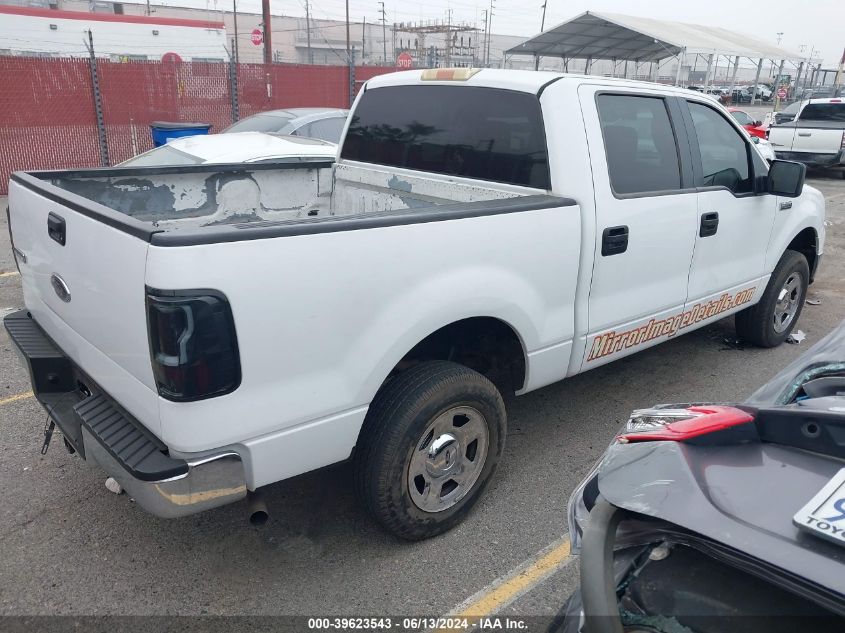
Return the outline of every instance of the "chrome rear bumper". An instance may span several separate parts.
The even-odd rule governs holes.
[[[86,453],[86,459],[92,459],[109,475],[119,482],[126,492],[146,511],[163,518],[175,518],[189,515],[240,500],[246,497],[247,491],[244,469],[239,454],[232,452],[226,452],[187,462],[189,472],[175,477],[158,481],[144,481],[136,478],[126,471],[100,442],[83,425],[82,432]]]

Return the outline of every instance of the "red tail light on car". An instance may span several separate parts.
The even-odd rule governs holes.
[[[626,426],[626,431],[617,438],[620,443],[651,441],[673,441],[682,442],[752,423],[754,419],[753,415],[736,407],[717,405],[702,405],[671,409],[646,409],[634,411]]]
[[[237,340],[231,309],[227,300],[221,293],[209,290],[172,292],[149,289],[146,297],[152,366],[159,395],[173,401],[193,401],[230,393],[240,385],[241,374]]]

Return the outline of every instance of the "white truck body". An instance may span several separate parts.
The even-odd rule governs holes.
[[[172,517],[227,502],[259,487],[351,457],[371,404],[388,379],[412,360],[419,345],[458,323],[498,323],[518,341],[514,388],[520,395],[665,341],[757,303],[786,248],[804,251],[813,270],[824,247],[824,198],[809,186],[795,199],[763,193],[767,164],[724,108],[689,90],[615,79],[538,72],[484,70],[460,81],[415,71],[380,76],[364,85],[344,134],[379,107],[380,90],[479,89],[522,95],[538,101],[547,153],[548,183],[541,187],[373,163],[341,155],[335,164],[208,166],[14,174],[10,189],[10,224],[28,312],[50,341],[89,379],[99,391],[140,426],[162,453],[193,468],[224,455],[243,473],[222,494],[193,487],[178,500],[159,483],[155,493],[169,498],[166,511],[134,489],[141,506]],[[210,288],[228,301],[236,333],[240,368],[238,384],[224,394],[185,402],[163,397],[152,368],[148,295]],[[691,128],[700,122],[682,109],[696,103],[704,125],[720,126],[747,156],[751,190],[739,194],[702,171],[702,159],[693,157]],[[639,164],[650,179],[677,181],[660,192],[619,193],[610,172],[627,164]],[[640,108],[671,118],[675,138],[662,136],[637,113],[628,127],[618,111],[632,96]],[[120,451],[94,457],[131,490],[133,480],[111,460]],[[66,243],[47,234],[50,213],[65,221]],[[700,141],[709,160],[718,160],[723,148]],[[513,148],[528,141],[522,131],[510,137]],[[677,149],[675,172],[663,160]]]
[[[777,158],[798,161],[814,167],[845,167],[845,98],[820,98],[802,102],[795,120],[770,127],[769,138]]]

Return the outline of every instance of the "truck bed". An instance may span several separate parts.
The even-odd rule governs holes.
[[[58,203],[154,242],[163,239],[163,235],[179,235],[178,242],[226,240],[227,233],[234,239],[251,239],[241,234],[244,229],[280,228],[284,234],[294,227],[306,224],[314,233],[332,230],[338,220],[371,216],[377,225],[377,218],[394,218],[398,214],[418,214],[458,211],[471,214],[480,210],[476,203],[512,199],[541,192],[535,190],[492,183],[488,187],[474,182],[460,183],[453,179],[423,176],[366,166],[298,161],[260,164],[207,165],[141,168],[137,167],[35,172],[13,174],[13,181]],[[476,205],[458,209],[455,205]]]

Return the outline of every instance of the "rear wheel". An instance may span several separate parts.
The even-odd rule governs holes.
[[[736,329],[739,337],[762,347],[774,347],[784,342],[792,331],[800,316],[804,303],[809,282],[809,267],[806,257],[798,252],[787,249],[775,269],[760,301],[736,315]]]
[[[501,396],[493,384],[481,374],[455,363],[437,361],[423,363],[403,372],[383,387],[372,403],[358,441],[354,466],[357,492],[368,511],[387,531],[407,540],[420,540],[445,532],[463,520],[477,500],[493,473],[503,450],[506,424],[506,414]]]

